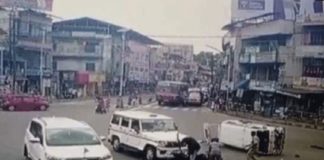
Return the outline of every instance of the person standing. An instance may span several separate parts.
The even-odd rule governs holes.
[[[252,143],[251,141],[250,147],[247,154],[247,160],[256,160],[255,155],[256,155],[258,150],[259,142],[260,141],[258,136],[257,136],[255,131],[252,131],[251,133],[252,139]]]
[[[222,160],[221,153],[221,144],[219,143],[219,139],[217,138],[213,138],[211,141],[211,142],[209,146],[208,154],[209,156],[209,160]]]

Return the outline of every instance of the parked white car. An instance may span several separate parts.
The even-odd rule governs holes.
[[[57,160],[80,159],[85,159],[108,160],[113,160],[112,156],[110,152],[104,145],[102,141],[106,138],[103,137],[99,138],[95,131],[86,123],[67,118],[49,117],[44,117],[42,118],[34,118],[29,124],[26,130],[24,141],[24,149],[23,153],[26,159],[39,160]]]
[[[144,153],[144,159],[149,160],[153,160],[157,158],[173,158],[173,153],[179,153],[180,149],[185,152],[187,151],[187,147],[180,145],[181,140],[187,136],[178,132],[175,124],[172,118],[163,115],[152,113],[140,111],[116,111],[113,115],[109,125],[108,132],[108,139],[111,143],[115,151],[119,151],[122,149],[129,149],[135,151],[139,151]]]

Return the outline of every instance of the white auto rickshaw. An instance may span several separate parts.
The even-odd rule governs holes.
[[[220,142],[225,145],[233,147],[244,150],[248,150],[252,141],[251,133],[255,131],[260,140],[258,148],[258,154],[263,155],[280,155],[284,149],[284,145],[286,133],[285,128],[281,127],[260,124],[247,121],[237,120],[226,120],[220,124],[207,124],[209,123],[204,124],[204,134],[206,139],[209,140],[212,138],[218,137]]]

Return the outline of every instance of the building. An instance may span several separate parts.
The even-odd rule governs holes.
[[[130,30],[125,33],[125,39],[122,38],[124,33],[120,32],[126,28],[106,22],[86,17],[64,21],[53,23],[54,53],[54,61],[53,66],[56,72],[56,85],[59,94],[63,94],[72,90],[77,89],[81,96],[92,96],[96,94],[118,94],[121,75],[123,75],[124,88],[134,83],[145,83],[149,82],[149,50],[147,46],[151,44],[161,44],[135,31]],[[123,43],[125,43],[125,51],[123,51]],[[122,64],[122,57],[124,63]],[[122,66],[124,69],[122,73]]]
[[[162,46],[156,47],[157,46],[152,47],[152,51],[154,59],[153,65],[154,75],[155,79],[162,80],[185,81],[190,82],[192,77],[197,69],[196,68],[196,64],[193,59],[193,46],[191,45],[175,44],[168,43],[170,44],[163,44]]]
[[[12,88],[15,88],[17,92],[29,92],[34,91],[43,93],[45,95],[51,95],[51,84],[52,72],[51,68],[52,60],[52,41],[49,33],[51,32],[52,18],[47,14],[33,10],[25,9],[13,10],[12,12],[10,9],[0,8],[0,15],[1,19],[0,26],[1,30],[7,35],[5,41],[10,43],[4,43],[5,50],[2,61],[3,67],[1,74],[10,82]]]
[[[296,4],[297,8],[284,8],[284,10],[293,9],[296,16],[293,21],[285,16],[277,17],[275,13],[269,13],[237,21],[225,26],[224,29],[229,31],[223,41],[223,48],[227,54],[226,63],[227,73],[222,83],[222,90],[226,91],[233,101],[246,104],[248,110],[261,111],[265,115],[272,116],[275,110],[286,108],[306,115],[309,113],[320,113],[323,109],[323,101],[321,98],[324,94],[322,77],[324,62],[322,55],[324,50],[323,31],[323,7],[317,7],[320,5],[324,6],[322,2],[316,1],[301,0]],[[241,90],[245,94],[239,94]]]
[[[96,94],[103,93],[103,86],[106,80],[106,73],[110,71],[110,66],[112,42],[109,25],[100,21],[89,18],[82,18],[76,19],[53,23],[53,39],[54,43],[53,64],[53,68],[56,74],[55,85],[56,83],[57,94],[66,95],[73,90],[78,90],[79,96],[92,96]]]

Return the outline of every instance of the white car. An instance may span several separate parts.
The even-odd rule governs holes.
[[[111,143],[115,151],[120,151],[120,149],[130,149],[134,151],[139,151],[144,153],[144,159],[149,160],[153,160],[157,158],[174,158],[173,153],[180,153],[180,147],[183,152],[187,152],[187,147],[179,144],[182,139],[186,137],[184,134],[180,134],[177,130],[177,128],[172,118],[163,115],[140,111],[116,111],[113,115],[109,125],[108,132],[108,139]]]
[[[31,121],[26,130],[24,141],[24,151],[23,153],[26,159],[39,160],[75,160],[79,159],[86,160],[90,159],[97,160],[113,160],[112,156],[110,152],[104,145],[102,141],[106,138],[99,138],[95,131],[86,123],[67,118],[49,117],[44,117],[42,118],[35,118]]]

